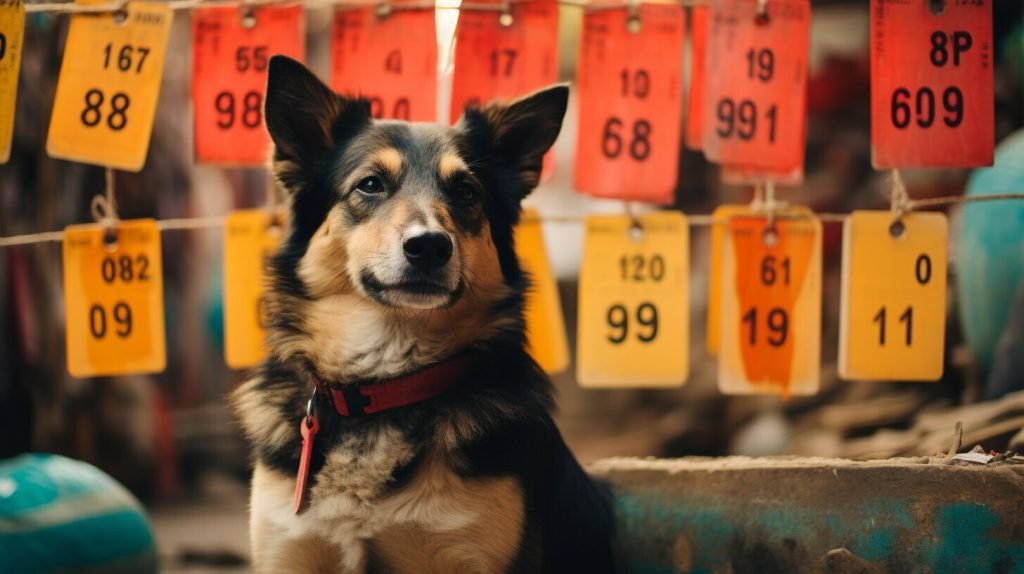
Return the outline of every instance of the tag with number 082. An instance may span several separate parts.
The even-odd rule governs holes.
[[[948,227],[946,216],[941,213],[913,213],[905,215],[895,225],[890,211],[854,211],[845,224],[841,297],[839,373],[842,378],[852,380],[934,381],[941,377],[943,372],[946,299],[946,270]]]
[[[688,240],[689,231],[685,216],[679,212],[665,211],[639,217],[640,229],[634,229],[628,216],[591,216],[586,219],[584,250],[579,288],[578,351],[578,381],[584,387],[680,387],[687,378],[689,369]]]
[[[63,246],[63,259],[68,371],[75,378],[161,372],[166,367],[162,265],[160,236],[154,220],[119,221],[111,237],[104,226],[95,224],[69,226],[65,231]]]
[[[778,218],[770,228],[766,216],[737,216],[729,221],[724,239],[720,303],[719,388],[725,394],[753,394],[810,395],[818,391],[820,373],[821,285],[821,222],[813,218]]]
[[[560,373],[568,368],[569,360],[568,342],[557,284],[547,253],[540,218],[534,210],[527,208],[515,230],[516,251],[524,270],[530,274],[532,287],[526,296],[525,315],[529,353],[548,374]]]
[[[122,12],[72,15],[56,91],[47,142],[47,153],[52,157],[131,171],[141,171],[146,158],[156,109],[172,18],[171,8],[167,4],[150,2],[128,2]],[[103,0],[77,0],[82,5],[103,3]]]
[[[278,226],[273,225],[273,214],[265,210],[234,211],[226,219],[224,229],[224,308],[225,330],[225,360],[229,367],[237,369],[255,365],[265,357],[266,320],[265,279],[271,258],[281,241],[283,230]]]
[[[22,42],[25,23],[24,4],[22,0],[0,0],[0,164],[6,163],[9,158],[12,138],[19,71],[22,52]]]

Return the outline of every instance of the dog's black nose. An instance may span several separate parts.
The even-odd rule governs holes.
[[[404,253],[410,264],[421,270],[428,271],[439,268],[449,261],[453,252],[453,245],[451,239],[444,233],[428,232],[406,239],[403,245]]]

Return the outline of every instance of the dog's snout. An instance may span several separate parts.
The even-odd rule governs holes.
[[[447,234],[434,232],[427,232],[404,240],[403,248],[405,256],[409,263],[415,267],[425,271],[433,270],[442,267],[450,260],[453,252],[453,243]]]

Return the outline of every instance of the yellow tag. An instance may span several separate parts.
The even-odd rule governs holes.
[[[711,251],[709,266],[709,281],[706,332],[706,349],[708,354],[712,356],[718,356],[719,330],[719,318],[721,281],[722,247],[723,238],[725,234],[725,225],[732,216],[750,213],[752,208],[748,205],[723,205],[712,211],[712,222],[710,233]]]
[[[640,217],[641,230],[631,230],[631,219],[625,216],[588,216],[579,286],[578,349],[578,381],[584,387],[681,387],[688,375],[688,320],[688,224],[681,212],[664,211]]]
[[[948,224],[943,213],[913,213],[904,216],[894,229],[890,211],[854,211],[845,224],[842,274],[839,373],[844,380],[868,380],[934,381],[942,377],[944,360]]]
[[[224,229],[224,308],[225,330],[225,360],[229,367],[236,369],[250,367],[260,362],[265,357],[266,315],[264,292],[264,282],[270,259],[280,243],[282,236],[282,228],[272,226],[272,214],[264,210],[233,211],[227,218]]]
[[[821,322],[821,222],[813,218],[777,218],[771,228],[764,216],[734,216],[724,227],[720,320],[719,388],[725,394],[774,393],[782,396],[815,394],[819,386]]]
[[[103,226],[94,224],[69,226],[65,231],[63,246],[64,281],[68,370],[74,378],[159,372],[164,369],[166,360],[160,235],[154,220],[120,221],[109,245],[104,242],[106,231]]]
[[[56,91],[47,144],[47,152],[52,157],[131,171],[140,171],[146,159],[156,108],[172,17],[171,8],[165,3],[131,2],[126,5],[124,14],[77,14],[72,16]],[[79,4],[101,3],[106,0],[79,0]]]
[[[0,0],[0,164],[6,163],[9,158],[15,113],[15,107],[25,21],[24,5],[22,0]]]
[[[526,297],[526,327],[529,351],[538,364],[549,374],[559,373],[568,368],[569,358],[568,345],[562,310],[556,282],[548,259],[540,219],[534,210],[526,210],[515,232],[516,251],[522,266],[531,276],[532,288]]]

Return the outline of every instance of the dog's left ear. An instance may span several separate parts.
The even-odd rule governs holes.
[[[567,107],[569,88],[563,84],[541,90],[510,103],[491,103],[482,108],[468,106],[458,125],[470,138],[474,145],[482,145],[495,160],[518,171],[523,183],[523,198],[538,184],[544,156],[557,139]]]

